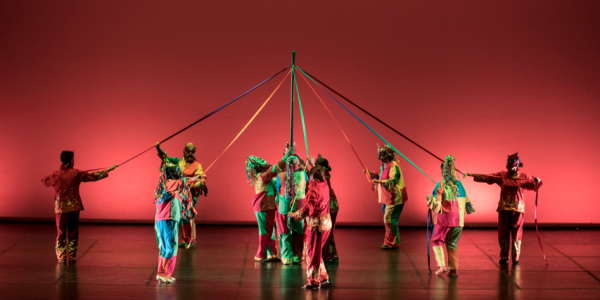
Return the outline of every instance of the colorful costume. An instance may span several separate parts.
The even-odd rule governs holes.
[[[330,180],[331,176],[330,173],[332,169],[329,165],[328,160],[324,158],[319,155],[318,159],[316,160],[315,165],[323,167],[325,171],[325,178],[327,182],[329,188],[330,204],[330,214],[331,218],[332,226],[329,236],[323,247],[323,258],[324,262],[338,262],[339,260],[338,254],[336,248],[334,235],[337,216],[339,209],[339,205],[334,191],[331,186]]]
[[[501,188],[501,192],[497,210],[498,214],[498,238],[500,246],[500,263],[505,264],[508,260],[510,240],[512,236],[512,259],[514,264],[518,264],[520,255],[522,234],[524,221],[524,190],[537,190],[543,185],[542,181],[517,170],[516,172],[502,171],[495,173],[486,175],[480,174],[470,174],[474,179],[475,182],[484,182],[488,184],[498,184]],[[509,156],[507,162],[507,168],[522,167],[523,165],[518,157],[518,152]]]
[[[155,231],[159,252],[157,279],[164,282],[171,282],[175,279],[171,277],[176,263],[178,247],[178,240],[179,224],[182,219],[190,216],[194,211],[191,192],[188,186],[187,178],[179,179],[175,179],[181,177],[181,172],[178,166],[165,167],[165,171],[162,174],[155,195],[156,206],[155,223]]]
[[[385,145],[384,147],[378,147],[379,159],[383,161],[388,160],[389,162],[382,164],[379,175],[371,173],[368,175],[372,178],[381,180],[376,186],[376,193],[378,198],[378,202],[382,204],[382,208],[384,216],[384,223],[386,230],[384,244],[380,247],[383,249],[391,249],[399,247],[400,236],[398,226],[398,221],[402,211],[404,204],[408,199],[403,175],[394,151],[389,146]]]
[[[464,226],[464,219],[465,211],[469,214],[474,212],[472,206],[462,183],[455,178],[454,159],[452,155],[446,157],[446,161],[442,164],[443,180],[437,183],[432,196],[428,196],[428,205],[431,210],[438,214],[436,223],[431,239],[438,267],[440,268],[435,275],[439,275],[447,271],[444,255],[444,243],[448,253],[450,271],[449,276],[458,276],[457,272],[459,265],[457,249],[457,245]]]
[[[258,157],[252,156],[248,156],[246,163],[246,173],[251,185],[253,185],[255,190],[255,195],[253,196],[252,203],[259,229],[259,243],[258,250],[255,256],[255,261],[260,261],[277,259],[277,250],[275,242],[273,238],[273,229],[275,221],[276,206],[275,201],[276,194],[271,183],[272,179],[276,177],[278,173],[285,169],[285,161],[281,160],[278,164],[271,166],[264,160]],[[269,186],[271,186],[271,192],[269,192]]]
[[[316,180],[310,180],[308,186],[308,191],[306,195],[306,202],[304,207],[293,213],[294,218],[298,221],[306,218],[306,237],[307,249],[306,251],[308,287],[320,287],[321,283],[328,282],[329,277],[325,268],[322,256],[322,248],[328,237],[332,227],[330,214],[329,193],[328,185],[326,181]]]
[[[276,214],[277,230],[279,237],[279,243],[281,254],[281,259],[284,264],[288,264],[301,263],[303,258],[304,244],[304,219],[298,220],[288,217],[288,212],[295,212],[303,207],[305,203],[306,184],[308,180],[308,176],[300,165],[300,160],[295,155],[288,159],[287,172],[279,173],[276,179],[276,189],[278,192],[276,200],[278,207]],[[286,189],[288,172],[292,172],[294,180],[294,188],[293,195],[286,196]]]
[[[191,186],[191,191],[193,199],[193,205],[195,208],[199,196],[203,194],[207,196],[206,176],[201,165],[195,158],[196,147],[191,143],[186,143],[184,150],[184,158],[168,157],[167,153],[157,147],[159,157],[163,160],[166,166],[179,166],[180,169],[183,175],[188,178],[198,177],[201,179]],[[188,248],[196,245],[196,232],[195,213],[192,213],[189,218],[183,218],[180,223],[182,236],[182,243],[178,246],[184,246]],[[188,157],[194,157],[194,161],[190,163],[188,161]]]
[[[75,169],[71,166],[60,165],[60,169],[40,180],[47,187],[53,186],[56,194],[54,195],[57,232],[57,236],[55,248],[58,261],[63,261],[67,259],[65,251],[66,249],[67,233],[68,235],[68,260],[75,261],[76,257],[78,242],[79,217],[80,211],[84,210],[79,191],[79,187],[82,182],[97,181],[108,177],[108,170],[89,172]]]

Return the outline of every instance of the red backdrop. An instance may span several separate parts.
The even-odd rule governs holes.
[[[545,184],[540,194],[539,222],[546,224],[594,223],[600,203],[594,188],[597,179],[599,143],[600,79],[600,3],[596,1],[452,1],[374,2],[364,1],[202,1],[4,1],[0,2],[0,122],[1,126],[0,217],[14,219],[53,219],[53,190],[44,188],[38,180],[58,168],[61,149],[75,150],[77,168],[88,169],[118,164],[224,104],[290,63],[291,50],[297,50],[297,64],[438,155],[454,154],[460,170],[485,173],[503,170],[507,153],[518,151],[525,165],[522,171],[542,178]],[[198,201],[199,223],[254,223],[250,200],[253,193],[244,176],[244,157],[255,154],[275,163],[289,137],[289,80],[249,128],[208,173],[209,196]],[[302,80],[299,84],[305,112],[311,154],[323,154],[333,166],[332,183],[340,201],[340,223],[381,224],[382,213],[353,154],[334,123]],[[154,213],[152,194],[158,179],[158,159],[153,150],[117,169],[105,181],[82,184],[81,192],[86,210],[82,215],[83,220],[152,221]],[[198,145],[198,159],[206,168],[228,144],[275,87],[282,76],[163,145],[168,154],[181,156],[184,143],[190,141]],[[402,165],[410,199],[400,220],[401,225],[423,225],[426,217],[425,197],[435,185],[404,161]],[[360,156],[370,168],[377,168],[376,149],[377,138],[330,99],[324,98],[346,131]],[[465,180],[465,185],[478,212],[467,219],[468,224],[495,224],[499,188]],[[440,180],[439,162],[363,114],[358,114],[434,179]],[[526,193],[526,222],[533,222],[534,193]],[[299,152],[305,154],[300,122],[296,116],[295,134]]]

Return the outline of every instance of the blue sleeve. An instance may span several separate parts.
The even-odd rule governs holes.
[[[439,188],[440,184],[440,182],[438,182],[435,187],[432,193],[434,198],[435,197],[437,196],[437,189]]]
[[[277,193],[279,193],[281,186],[281,182],[279,174],[276,178],[276,187]]]
[[[303,172],[305,176],[305,182],[308,182],[309,180],[309,178],[306,172]]]
[[[458,197],[466,197],[466,191],[461,181],[457,180],[458,193]]]

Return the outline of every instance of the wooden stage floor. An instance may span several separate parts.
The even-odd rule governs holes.
[[[425,229],[401,229],[401,249],[393,251],[382,251],[379,247],[383,240],[384,228],[336,228],[336,240],[341,262],[326,265],[332,284],[319,290],[301,290],[306,278],[304,265],[285,266],[278,262],[256,263],[252,261],[257,249],[257,226],[198,226],[198,247],[187,250],[180,248],[174,275],[177,279],[173,285],[155,281],[158,251],[152,225],[109,225],[81,224],[78,263],[67,266],[57,264],[54,252],[55,229],[54,224],[0,223],[0,299],[345,299],[600,299],[600,231],[592,229],[580,230],[545,230],[541,232],[545,250],[550,264],[546,267],[533,230],[525,230],[521,262],[519,266],[499,266],[498,258],[497,230],[465,228],[459,244],[460,270],[458,279],[428,275]],[[432,256],[432,270],[435,263]]]

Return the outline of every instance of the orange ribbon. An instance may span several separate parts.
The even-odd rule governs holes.
[[[302,77],[306,82],[311,89],[315,94],[335,122],[354,153],[359,162],[363,168],[363,169],[368,172],[365,172],[367,179],[370,183],[372,182],[368,171],[365,167],[358,155],[355,149],[349,140],[349,139],[341,127],[339,123],[328,108],[324,102],[306,78],[306,76],[301,72],[298,74],[302,74]]]
[[[230,147],[241,135],[255,118],[262,110],[282,84],[290,73],[292,71],[290,70],[276,88],[266,100],[258,110],[243,128],[231,142],[223,151],[204,172],[206,173],[216,162]]]

